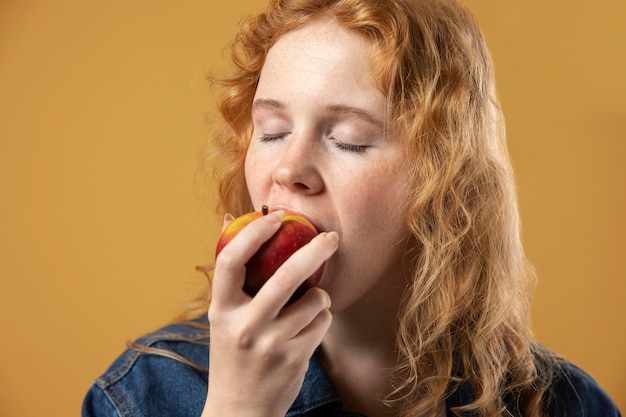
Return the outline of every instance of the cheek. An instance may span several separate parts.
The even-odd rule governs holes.
[[[253,159],[250,155],[250,151],[248,151],[245,158],[244,165],[244,174],[246,183],[249,189],[251,184],[252,180],[256,177],[255,170],[256,172],[256,166]]]
[[[356,191],[363,195],[364,199],[372,211],[381,213],[387,216],[403,207],[406,200],[406,175],[404,175],[400,164],[382,163],[380,165],[371,167],[364,175],[357,176],[358,180],[353,185]]]
[[[344,188],[351,197],[348,206],[348,215],[351,219],[352,231],[356,233],[362,233],[367,230],[371,233],[388,234],[391,239],[396,239],[405,232],[404,218],[405,216],[404,209],[407,198],[405,178],[397,173],[399,168],[395,170],[372,170],[368,173],[360,176],[358,181],[353,181]]]
[[[266,176],[263,170],[265,164],[259,163],[259,156],[252,146],[247,151],[244,167],[244,172],[246,184],[248,191],[253,203],[256,207],[258,203],[258,195],[262,189],[263,180]]]

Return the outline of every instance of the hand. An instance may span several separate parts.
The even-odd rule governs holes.
[[[252,299],[242,290],[245,274],[245,264],[264,242],[279,229],[282,212],[274,212],[255,220],[243,229],[222,251],[217,258],[213,277],[211,305],[209,311],[211,339],[209,370],[209,387],[203,417],[284,416],[301,389],[310,358],[328,330],[331,321],[330,296],[321,288],[311,288],[293,304],[285,305],[297,287],[319,268],[337,250],[338,238],[336,232],[322,233],[290,257]]]

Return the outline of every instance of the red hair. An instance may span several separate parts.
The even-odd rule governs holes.
[[[238,215],[252,210],[243,172],[244,160],[252,130],[250,113],[256,87],[268,50],[285,33],[317,19],[330,18],[343,27],[357,32],[371,41],[371,67],[379,88],[387,96],[386,124],[403,140],[412,169],[410,175],[411,192],[406,222],[414,243],[406,255],[414,262],[413,281],[404,298],[397,330],[398,363],[394,373],[396,388],[387,401],[400,406],[403,416],[436,416],[443,412],[444,400],[456,383],[470,382],[476,400],[456,411],[491,416],[504,414],[509,398],[526,416],[542,416],[554,358],[533,341],[529,326],[529,307],[535,276],[525,257],[520,238],[520,226],[512,171],[506,148],[503,120],[496,96],[492,63],[484,38],[469,12],[455,0],[272,0],[265,12],[243,22],[231,49],[235,69],[230,77],[217,80],[223,91],[217,104],[225,125],[216,135],[211,161],[218,184],[220,210]]]

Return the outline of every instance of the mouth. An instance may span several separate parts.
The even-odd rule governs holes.
[[[318,222],[308,215],[298,210],[293,209],[283,206],[269,206],[269,212],[272,212],[281,210],[295,214],[303,217],[309,221],[316,229],[320,233],[326,231]]]

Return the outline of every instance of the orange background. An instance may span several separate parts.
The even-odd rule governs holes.
[[[78,416],[82,399],[92,380],[100,374],[125,347],[125,342],[169,321],[197,291],[204,281],[192,268],[210,258],[219,224],[211,197],[204,205],[192,188],[194,171],[206,140],[205,114],[213,105],[202,73],[223,68],[223,48],[235,32],[239,18],[264,6],[265,0],[146,1],[0,0],[0,167],[1,201],[0,322],[0,416]],[[532,318],[538,339],[590,371],[624,411],[626,407],[626,301],[626,268],[623,237],[626,232],[626,104],[625,3],[608,0],[585,2],[568,0],[512,2],[469,0],[493,51],[501,98],[507,119],[511,154],[516,168],[526,248],[540,275]]]

